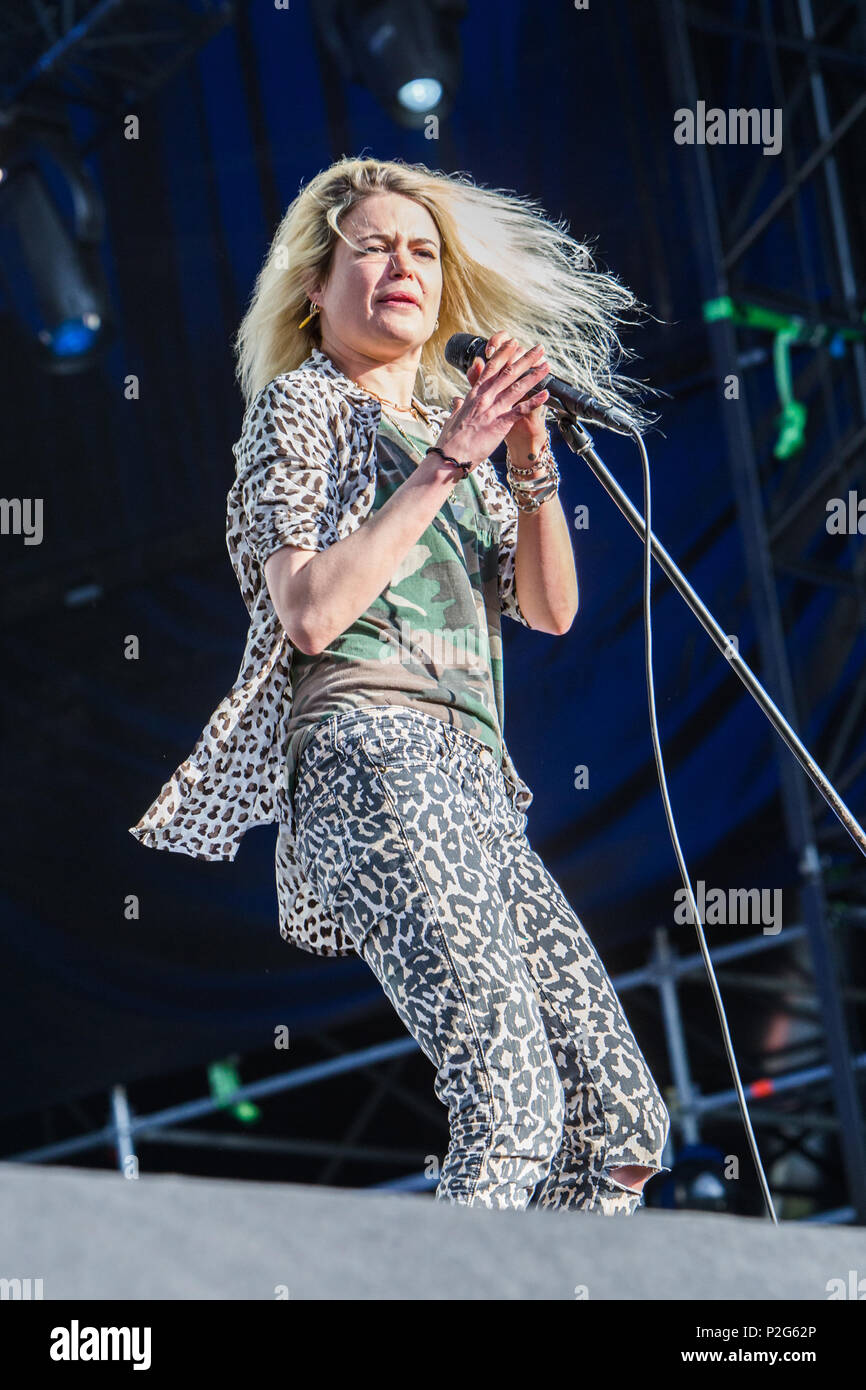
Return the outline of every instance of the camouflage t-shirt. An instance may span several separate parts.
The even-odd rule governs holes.
[[[491,748],[501,764],[504,711],[501,621],[497,581],[499,525],[480,510],[478,482],[472,474],[459,480],[429,526],[409,551],[390,582],[363,614],[318,655],[293,652],[291,675],[293,698],[285,778],[289,797],[293,795],[295,774],[305,742],[313,726],[346,709],[385,704],[408,706],[471,734]],[[379,510],[413,471],[435,436],[422,426],[399,427],[413,438],[410,445],[383,410],[377,434],[377,485],[373,510]]]

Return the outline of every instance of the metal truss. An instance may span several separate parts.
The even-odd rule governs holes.
[[[413,1089],[400,1083],[398,1069],[407,1056],[418,1053],[417,1042],[409,1035],[353,1051],[348,1050],[327,1034],[317,1033],[311,1040],[333,1055],[325,1059],[239,1086],[229,1094],[202,1096],[146,1114],[134,1114],[125,1085],[115,1085],[110,1093],[109,1120],[100,1128],[8,1156],[7,1161],[50,1162],[109,1145],[113,1146],[119,1171],[129,1177],[138,1175],[138,1145],[149,1142],[199,1148],[243,1149],[264,1154],[274,1152],[307,1156],[318,1155],[329,1161],[316,1181],[332,1182],[341,1163],[349,1158],[377,1162],[417,1163],[419,1154],[362,1145],[359,1137],[384,1097],[391,1096],[428,1120],[441,1121],[441,1108],[419,1097]],[[225,1112],[246,1101],[253,1101],[328,1081],[355,1071],[372,1083],[358,1113],[348,1121],[346,1132],[339,1143],[294,1137],[264,1138],[243,1132],[235,1134],[196,1131],[185,1127],[190,1122]]]
[[[215,34],[235,17],[233,0],[62,0],[62,4],[48,4],[40,0],[5,0],[0,10],[0,120],[7,124],[13,115],[31,128],[66,127],[71,109],[84,107],[96,121],[95,130],[80,153],[87,155],[109,131],[116,131],[118,117],[136,110]]]
[[[866,112],[866,11],[861,0],[822,6],[818,19],[809,0],[744,0],[734,21],[729,4],[691,5],[682,0],[660,0],[673,110],[781,111],[781,150],[767,156],[760,147],[735,156],[698,141],[680,151],[703,302],[747,568],[761,675],[780,707],[809,744],[821,703],[824,732],[813,749],[842,796],[866,768],[866,536],[832,536],[827,525],[829,499],[846,499],[859,485],[866,496],[866,346],[864,340],[862,241],[856,227]],[[859,1023],[851,998],[846,1018],[829,918],[841,919],[833,894],[862,895],[865,868],[793,759],[779,747],[779,770],[787,836],[801,874],[801,903],[839,1120],[839,1140],[854,1212],[866,1223],[866,1144],[851,1030]],[[826,605],[818,653],[794,651],[793,627],[821,597]],[[741,370],[749,352],[760,348],[753,368]],[[724,399],[723,384],[737,383]]]
[[[52,1162],[110,1145],[123,1177],[139,1176],[139,1150],[153,1144],[198,1150],[217,1149],[267,1157],[274,1154],[323,1160],[314,1182],[333,1185],[345,1161],[410,1167],[415,1170],[368,1186],[363,1190],[433,1193],[439,1177],[421,1169],[430,1158],[415,1151],[362,1143],[363,1135],[384,1100],[395,1100],[427,1122],[443,1125],[444,1111],[400,1080],[400,1070],[419,1050],[413,1038],[406,1036],[354,1050],[327,1033],[315,1033],[311,1040],[331,1057],[239,1086],[217,1097],[211,1094],[145,1114],[135,1114],[125,1086],[112,1087],[106,1124],[97,1129],[7,1156],[6,1162]],[[672,1086],[666,1095],[673,1122],[663,1162],[672,1167],[675,1157],[674,1133],[685,1146],[700,1142],[702,1126],[715,1119],[735,1125],[741,1119],[734,1089],[703,1093],[693,1074],[681,1004],[682,987],[702,980],[705,967],[701,952],[679,955],[666,927],[657,927],[649,964],[615,975],[612,982],[619,997],[636,990],[654,989],[664,1027]],[[238,1105],[328,1081],[353,1072],[369,1082],[339,1141],[293,1136],[270,1137],[195,1129],[188,1122],[235,1109]],[[802,1149],[805,1136],[837,1131],[839,1120],[819,1108],[832,1080],[832,1067],[815,1058],[814,1064],[794,1063],[782,1052],[775,1054],[771,1071],[762,1057],[762,1075],[752,1077],[745,1086],[753,1120],[771,1134],[774,1160]],[[804,925],[792,925],[775,935],[751,934],[713,949],[714,962],[720,966],[746,960],[780,948],[786,949],[809,935]],[[785,992],[787,1009],[795,992],[812,1015],[819,1007],[814,990],[793,991],[791,983],[769,975],[763,986]],[[857,1220],[853,1206],[812,1213],[802,1219],[842,1224]],[[754,991],[758,977],[720,973],[719,980]],[[817,1108],[785,1109],[785,1101],[811,1091]],[[814,1194],[773,1184],[774,1194],[814,1200]],[[851,1060],[852,1069],[866,1075],[866,1050]],[[845,989],[845,996],[862,995],[863,991]],[[815,1154],[807,1156],[816,1167]]]

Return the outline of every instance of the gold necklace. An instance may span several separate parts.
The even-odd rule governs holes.
[[[422,445],[418,445],[417,441],[406,435],[399,423],[389,415],[388,419],[395,429],[403,438],[409,447],[410,453],[410,458],[413,451],[421,452]],[[454,497],[456,488],[463,479],[457,477],[445,499],[450,502]],[[429,422],[425,418],[425,424]],[[424,453],[428,451],[425,448]]]
[[[361,387],[381,403],[389,406],[393,409],[403,413],[410,413],[416,418],[420,418],[425,424],[429,425],[429,417],[420,404],[415,401],[414,396],[408,408],[401,407],[399,404],[383,398],[369,388]]]
[[[417,450],[419,446],[416,440],[407,435],[400,425],[398,421],[388,416],[389,421],[397,431],[409,445],[410,449]],[[425,419],[424,424],[428,423]]]

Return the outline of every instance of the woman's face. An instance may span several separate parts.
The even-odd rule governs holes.
[[[420,349],[434,331],[442,290],[441,241],[436,224],[427,209],[406,196],[390,193],[368,195],[344,218],[340,229],[359,247],[357,251],[339,238],[335,247],[327,283],[313,288],[312,298],[320,305],[323,349],[330,345],[381,361],[390,361],[414,349]]]

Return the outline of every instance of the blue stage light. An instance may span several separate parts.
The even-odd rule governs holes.
[[[433,139],[426,125],[432,115],[444,119],[450,114],[461,79],[462,68],[459,26],[466,14],[466,0],[366,0],[362,6],[357,0],[311,0],[310,9],[318,32],[320,49],[329,68],[322,75],[326,85],[334,81],[334,69],[346,79],[364,85],[397,124],[407,129],[423,129]]]
[[[75,357],[89,352],[98,338],[102,320],[96,315],[89,315],[84,318],[65,320],[49,333],[47,345],[56,357]]]
[[[442,84],[437,80],[432,78],[416,78],[406,83],[400,87],[397,93],[398,100],[405,109],[414,113],[432,111],[437,107],[441,100],[443,92]]]

